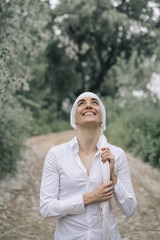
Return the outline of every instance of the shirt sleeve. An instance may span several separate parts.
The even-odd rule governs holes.
[[[116,202],[119,207],[121,211],[125,216],[130,217],[135,212],[137,205],[137,203],[134,191],[132,186],[130,174],[127,161],[126,155],[123,151],[118,158],[116,163],[115,164],[115,170],[117,174],[117,182],[114,188],[114,195]]]
[[[85,212],[85,209],[83,201],[83,196],[81,195],[75,197],[62,200],[58,200],[59,192],[59,174],[57,166],[57,159],[56,154],[52,148],[48,153],[45,160],[42,176],[40,192],[40,211],[43,217],[45,218],[54,217],[58,217],[60,218],[69,214],[80,214]]]

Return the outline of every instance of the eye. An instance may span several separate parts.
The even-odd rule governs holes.
[[[99,105],[98,101],[94,100],[92,103],[94,104],[92,105]]]
[[[84,105],[84,102],[82,101],[78,103],[78,106],[80,106]]]

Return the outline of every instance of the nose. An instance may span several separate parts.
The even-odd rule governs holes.
[[[86,105],[86,109],[91,109],[92,107],[90,102],[87,102]]]

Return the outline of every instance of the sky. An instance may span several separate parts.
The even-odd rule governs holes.
[[[55,7],[59,1],[60,0],[50,0],[51,8],[55,8]]]

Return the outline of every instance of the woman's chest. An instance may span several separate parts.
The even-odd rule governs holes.
[[[89,175],[87,174],[87,170],[83,163],[82,162],[78,154],[79,153],[75,154],[68,154],[67,158],[66,159],[61,161],[59,165],[59,186],[60,192],[62,195],[68,192],[73,193],[84,193],[90,191],[91,191],[95,188],[101,183],[102,183],[102,176],[101,172],[99,156],[95,156],[92,162],[90,169]]]

